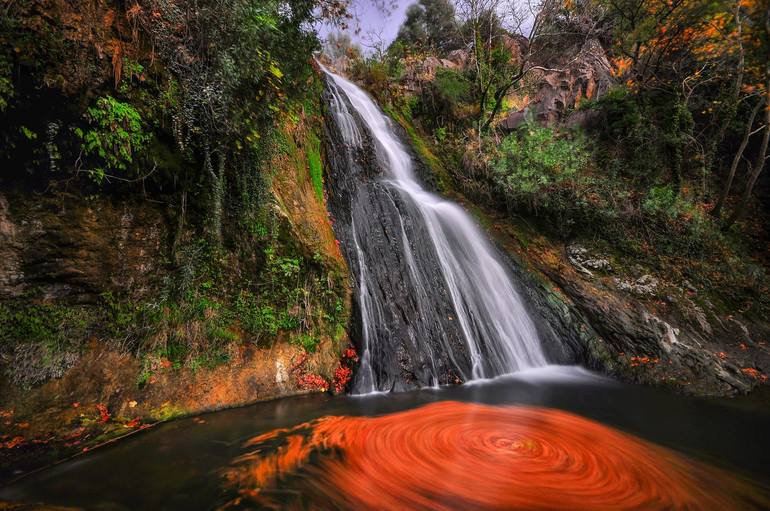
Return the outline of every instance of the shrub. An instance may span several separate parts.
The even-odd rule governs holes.
[[[608,92],[597,101],[584,104],[581,108],[590,108],[597,111],[600,119],[596,129],[602,148],[598,155],[600,167],[609,168],[620,176],[627,176],[649,185],[658,181],[667,173],[676,188],[681,185],[685,161],[684,152],[686,143],[692,132],[693,120],[689,110],[675,98],[662,94],[635,95],[621,86]]]
[[[465,75],[460,72],[450,69],[440,68],[436,70],[435,78],[431,85],[433,89],[439,97],[450,105],[454,105],[462,101],[468,101],[471,87],[471,83]]]
[[[506,137],[500,145],[498,158],[494,165],[496,183],[503,192],[507,200],[536,209],[544,200],[548,201],[548,192],[579,178],[578,174],[588,164],[589,154],[581,140],[558,137],[555,131],[532,122],[528,122],[517,132]]]
[[[85,155],[93,158],[97,165],[87,170],[90,176],[98,185],[103,181],[108,171],[126,171],[134,161],[135,155],[143,150],[150,139],[150,135],[144,131],[141,117],[137,110],[129,104],[121,102],[108,95],[99,99],[96,106],[87,110],[86,117],[92,127],[84,132],[81,128],[76,128],[75,133],[82,141],[82,149]]]
[[[79,358],[81,347],[77,344],[88,337],[94,318],[92,313],[87,307],[69,307],[46,304],[0,304],[0,358],[4,359],[4,371],[12,382],[24,388],[28,388],[54,378],[61,377]]]

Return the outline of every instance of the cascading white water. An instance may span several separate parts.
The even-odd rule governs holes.
[[[385,184],[395,189],[403,200],[416,210],[428,236],[466,344],[471,364],[471,374],[463,375],[465,379],[487,378],[547,364],[534,324],[524,307],[510,277],[482,232],[464,210],[457,205],[425,190],[415,177],[412,159],[391,128],[390,121],[363,90],[342,77],[325,70],[336,87],[330,87],[331,98],[330,107],[346,145],[360,148],[363,138],[352,113],[341,96],[343,92],[373,139],[378,157],[386,173]],[[377,285],[362,252],[362,232],[357,232],[355,217],[352,221],[353,239],[359,264],[358,279],[363,342],[357,391],[363,393],[379,390],[372,367],[372,359],[378,351],[376,329],[378,323],[385,320],[381,304],[373,303],[370,290]],[[410,287],[421,296],[415,298],[420,317],[430,313],[423,304],[432,292],[415,262],[412,246],[424,240],[408,240],[403,218],[399,218],[404,260],[409,272]],[[432,353],[426,356],[432,361]]]

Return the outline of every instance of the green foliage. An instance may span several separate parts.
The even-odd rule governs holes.
[[[36,343],[41,342],[53,350],[69,345],[70,339],[86,333],[88,328],[88,314],[85,308],[75,308],[61,307],[45,303],[40,304],[0,305],[0,344],[10,344],[24,342]]]
[[[317,349],[320,339],[317,337],[308,333],[302,333],[298,335],[291,338],[291,342],[302,347],[304,351],[310,353],[314,353]]]
[[[0,113],[4,112],[8,108],[9,102],[13,97],[15,92],[12,80],[12,67],[10,61],[5,56],[0,53]]]
[[[413,4],[408,7],[405,14],[405,19],[398,31],[397,41],[404,45],[414,48],[425,49],[430,48],[440,53],[445,53],[460,46],[461,42],[458,27],[456,22],[454,5],[449,0],[419,0],[418,3]]]
[[[142,119],[139,113],[132,105],[119,101],[108,95],[97,100],[96,106],[88,109],[86,116],[92,128],[84,131],[78,128],[74,131],[82,141],[82,149],[86,156],[94,157],[94,161],[99,162],[92,168],[88,170],[90,176],[98,185],[103,181],[108,172],[125,171],[134,163],[135,158],[145,147],[151,136],[144,131]]]
[[[308,138],[307,155],[311,181],[317,197],[323,203],[323,179],[322,164],[320,150],[320,140],[314,136]]]
[[[34,303],[23,301],[0,304],[0,356],[7,356],[14,361],[4,367],[4,371],[11,381],[25,389],[53,378],[60,377],[78,360],[83,343],[91,333],[98,316],[88,307],[69,307],[43,303]]]
[[[31,141],[37,139],[37,133],[34,132],[25,126],[20,126],[20,130],[22,134],[26,139]]]
[[[128,58],[124,58],[122,64],[122,73],[125,80],[132,81],[135,77],[141,79],[142,79],[145,72],[144,66],[140,63],[132,60]]]
[[[429,126],[440,127],[446,125],[454,128],[458,128],[464,125],[469,111],[468,106],[472,99],[471,91],[472,83],[464,73],[452,69],[438,68],[434,80],[424,87],[420,99],[419,110],[421,115]]]
[[[436,72],[435,78],[431,85],[441,99],[452,105],[468,100],[469,93],[471,89],[471,84],[467,77],[462,73],[449,68],[439,68]]]
[[[649,184],[658,181],[663,176],[671,178],[677,188],[680,184],[685,170],[684,150],[685,144],[691,137],[693,126],[692,115],[682,103],[664,95],[649,94],[642,96],[631,94],[627,89],[620,87],[610,91],[595,102],[591,102],[583,107],[595,110],[601,119],[597,128],[600,141],[599,164],[611,168],[615,172]]]
[[[582,140],[558,137],[552,129],[543,127],[533,122],[527,122],[517,133],[507,136],[502,142],[499,149],[500,155],[495,164],[496,180],[508,199],[535,208],[543,201],[548,199],[548,192],[577,178],[579,173],[585,168],[589,160],[589,154]]]

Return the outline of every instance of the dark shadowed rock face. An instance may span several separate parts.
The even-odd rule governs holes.
[[[81,198],[64,194],[37,196],[33,202],[23,191],[10,191],[0,195],[0,300],[12,299],[33,292],[36,298],[43,300],[57,300],[67,304],[89,304],[99,302],[101,293],[108,291],[128,291],[134,299],[145,297],[153,283],[158,281],[162,265],[158,255],[164,245],[166,228],[164,213],[160,208],[145,204],[142,208],[130,203],[122,204],[105,200],[95,200],[86,206]]]
[[[412,387],[459,382],[470,374],[470,361],[446,287],[438,268],[421,265],[414,268],[405,258],[404,244],[413,239],[429,239],[420,232],[421,224],[412,220],[418,215],[394,188],[381,178],[383,170],[377,158],[374,143],[358,119],[354,118],[363,136],[361,147],[353,147],[345,141],[334,115],[326,115],[327,153],[331,175],[327,183],[329,204],[334,220],[334,229],[349,265],[355,289],[362,290],[355,298],[355,313],[354,338],[361,340],[364,335],[376,336],[378,342],[372,346],[372,371],[378,388],[382,390],[401,390]],[[432,246],[428,243],[409,245],[417,260],[435,260]],[[377,324],[362,325],[362,308],[369,308]],[[417,290],[414,279],[408,278],[411,271],[419,271],[426,288]],[[357,386],[366,385],[363,374],[358,373]],[[332,100],[328,89],[323,97],[327,106]]]

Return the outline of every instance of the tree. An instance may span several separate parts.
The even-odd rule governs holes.
[[[765,0],[603,0],[614,27],[614,62],[621,78],[640,95],[667,95],[688,110],[701,127],[689,136],[689,146],[700,149],[697,158],[701,165],[705,191],[705,177],[720,161],[719,154],[724,155],[729,164],[712,216],[719,218],[733,186],[741,162],[746,161],[749,168],[747,181],[735,211],[725,223],[728,227],[743,216],[757,180],[765,165],[767,132],[763,136],[752,164],[744,157],[753,135],[763,132],[768,123],[764,110],[768,85],[767,67],[770,56],[767,22],[770,5]],[[750,105],[758,95],[760,99],[753,110]],[[755,126],[757,118],[762,119],[759,127]],[[736,125],[744,113],[745,119]]]
[[[441,55],[458,47],[459,41],[459,35],[455,15],[455,8],[449,0],[419,0],[419,2],[411,5],[407,8],[404,21],[399,29],[397,40],[408,45],[423,49],[432,49]]]
[[[208,184],[208,232],[213,243],[220,244],[228,162],[259,150],[260,132],[271,123],[287,95],[298,92],[311,71],[307,59],[318,47],[318,40],[310,24],[319,19],[344,20],[347,2],[334,0],[196,0],[177,2],[170,0],[134,0],[128,12],[150,38],[154,49],[178,83],[180,97],[174,115],[174,131],[179,148],[202,161],[202,173]]]
[[[743,42],[746,47],[745,57],[748,61],[745,73],[748,79],[745,90],[749,92],[757,91],[763,100],[759,102],[763,111],[762,124],[756,131],[763,130],[763,135],[753,163],[750,167],[748,178],[740,199],[725,226],[728,228],[745,217],[754,188],[770,157],[768,153],[770,146],[770,2],[765,1],[755,2],[745,2],[749,21],[746,32],[749,39]],[[748,122],[747,132],[751,130],[752,122]]]
[[[478,130],[480,134],[488,129],[502,107],[504,98],[515,86],[519,85],[528,73],[544,67],[535,64],[535,57],[544,46],[544,40],[557,34],[548,29],[560,14],[560,3],[556,0],[542,0],[523,7],[519,2],[504,0],[458,0],[458,11],[463,22],[463,34],[466,44],[472,51],[475,92],[478,104]],[[528,26],[526,39],[520,36]]]
[[[408,45],[416,47],[424,47],[427,43],[428,38],[425,23],[425,16],[424,9],[418,4],[412,4],[407,7],[404,21],[399,29],[397,39]]]
[[[324,45],[324,50],[333,61],[343,57],[354,58],[360,56],[361,52],[359,48],[353,44],[349,34],[342,32],[333,32],[328,35]]]
[[[456,19],[454,5],[448,0],[420,0],[420,4],[424,10],[424,18],[428,35],[428,43],[440,53],[445,53],[457,48],[459,43],[459,34]]]

